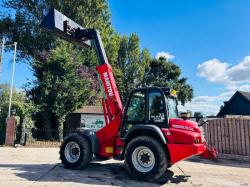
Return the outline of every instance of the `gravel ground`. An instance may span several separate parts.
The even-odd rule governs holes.
[[[244,162],[224,160],[220,160],[217,162],[206,160],[195,157],[186,161],[183,161],[171,167],[164,177],[157,183],[153,183],[139,182],[130,178],[125,169],[123,162],[113,160],[92,162],[89,167],[84,170],[69,170],[64,168],[60,163],[58,152],[59,148],[16,148],[0,147],[0,187],[9,187],[16,186],[20,187],[33,186],[54,186],[59,187],[70,186],[115,186],[144,187],[148,186],[152,187],[157,186],[216,186],[250,186],[250,163]]]

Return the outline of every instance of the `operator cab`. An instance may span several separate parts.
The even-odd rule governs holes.
[[[171,92],[169,88],[150,87],[146,88],[141,88],[133,90],[130,95],[126,105],[124,117],[123,122],[120,133],[121,137],[125,136],[129,129],[135,125],[155,125],[161,128],[168,128],[169,124],[169,118],[178,118],[177,101],[176,95]]]

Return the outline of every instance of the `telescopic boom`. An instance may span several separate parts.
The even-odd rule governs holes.
[[[106,96],[102,101],[105,118],[106,124],[109,124],[112,120],[118,116],[121,116],[123,107],[113,74],[111,65],[109,64],[103,45],[99,32],[95,29],[86,29],[73,21],[55,9],[51,9],[40,24],[41,27],[55,34],[72,43],[74,43],[84,48],[93,46],[96,52],[98,58],[99,64],[96,68],[99,74],[99,77],[104,88]]]

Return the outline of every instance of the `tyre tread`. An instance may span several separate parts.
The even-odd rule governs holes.
[[[87,138],[82,135],[78,133],[73,133],[66,137],[62,144],[61,143],[59,154],[60,154],[60,158],[63,164],[66,168],[75,169],[82,169],[86,167],[91,160],[93,155],[91,148],[91,145]],[[74,141],[78,143],[80,147],[80,156],[79,160],[75,163],[71,163],[67,161],[64,155],[64,149],[68,142],[71,142],[69,141]]]
[[[168,164],[167,154],[166,151],[160,142],[152,137],[148,136],[138,136],[130,141],[127,146],[125,152],[125,164],[126,168],[131,176],[136,179],[138,180],[142,180],[150,182],[155,181],[161,177],[167,170]],[[156,166],[150,172],[146,173],[142,173],[136,170],[133,166],[131,159],[131,155],[136,145],[142,145],[156,148],[153,148],[156,153],[155,157],[156,161]]]

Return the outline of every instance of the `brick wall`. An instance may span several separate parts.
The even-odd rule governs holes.
[[[5,141],[5,145],[12,146],[14,145],[15,135],[16,125],[16,121],[15,117],[10,117],[8,118],[7,119],[6,132]]]

